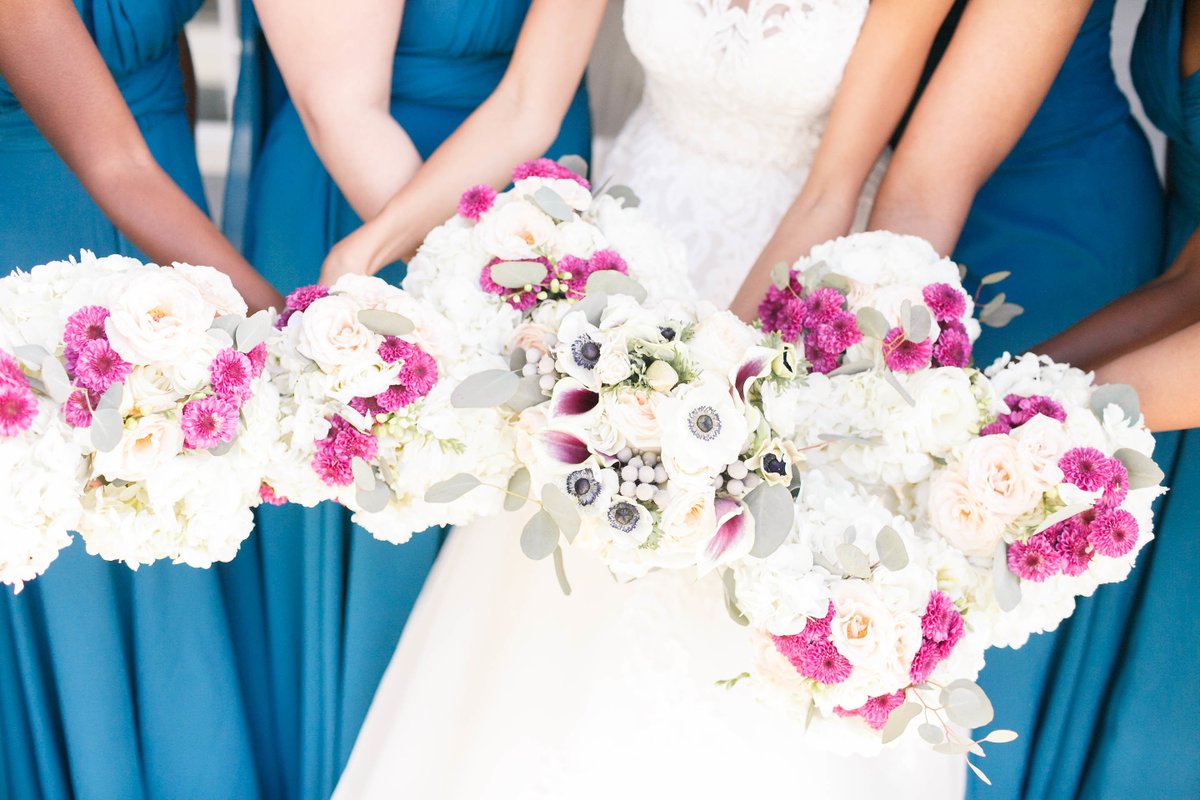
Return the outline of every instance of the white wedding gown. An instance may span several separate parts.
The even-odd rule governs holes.
[[[804,738],[799,722],[757,701],[751,688],[721,689],[713,683],[746,670],[752,657],[746,631],[728,620],[717,580],[662,572],[622,586],[587,554],[566,553],[573,596],[562,596],[550,562],[530,562],[517,544],[523,513],[455,529],[434,566],[371,708],[334,798],[420,798],[424,800],[554,800],[764,797],[938,800],[963,797],[965,767],[960,759],[933,754],[924,743],[907,739],[875,758],[831,755]],[[867,0],[753,0],[732,9],[728,0],[625,0],[625,34],[646,72],[645,97],[618,137],[601,175],[635,186],[647,212],[685,241],[701,296],[726,305],[804,181],[846,62],[866,12]]]

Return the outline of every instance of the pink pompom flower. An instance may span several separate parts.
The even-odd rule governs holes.
[[[806,298],[809,326],[814,327],[822,323],[832,320],[838,313],[842,311],[845,304],[845,296],[835,289],[828,287],[822,287],[817,289]]]
[[[94,306],[83,306],[68,317],[64,331],[63,340],[67,350],[76,353],[80,352],[88,342],[96,340],[107,339],[105,323],[110,314],[107,308]]]
[[[24,387],[28,386],[28,380],[20,366],[19,362],[15,358],[4,351],[0,350],[0,385],[14,385]]]
[[[848,710],[838,706],[834,710],[839,717],[860,717],[874,730],[880,730],[885,726],[890,715],[893,711],[904,703],[907,694],[903,689],[896,692],[870,698],[864,705],[856,709]]]
[[[839,310],[813,328],[813,337],[817,345],[822,351],[839,356],[852,346],[861,342],[863,335],[858,327],[855,315],[847,311]]]
[[[530,291],[518,291],[502,286],[492,280],[492,268],[501,262],[501,259],[494,259],[481,270],[480,279],[480,287],[487,293],[496,295],[501,297],[513,307],[521,311],[525,311],[534,307],[538,303],[537,294],[545,288],[542,284],[533,285]],[[547,273],[549,274],[549,263],[545,258],[534,259],[548,266]]]
[[[191,449],[208,449],[233,440],[237,430],[239,415],[238,407],[233,403],[216,395],[186,402],[181,413],[181,426],[184,433],[185,447]]]
[[[810,618],[799,634],[772,637],[776,649],[789,660],[798,673],[805,677],[827,685],[839,684],[848,678],[852,670],[851,664],[834,646],[830,637],[834,609],[831,603],[824,618]]]
[[[31,427],[37,415],[37,403],[35,395],[28,387],[10,383],[0,383],[0,437],[7,438],[16,436]]]
[[[93,410],[99,400],[99,396],[85,389],[77,388],[71,394],[63,405],[62,412],[65,420],[70,427],[81,428],[91,427]]]
[[[995,421],[983,427],[980,432],[980,436],[984,436],[1004,434],[1010,433],[1012,429],[1010,423],[1002,416]]]
[[[260,500],[267,505],[278,506],[288,503],[287,497],[279,496],[271,486],[264,482],[260,484],[259,491]]]
[[[1061,560],[1063,573],[1070,576],[1082,575],[1088,569],[1095,552],[1088,538],[1088,527],[1080,517],[1074,517],[1055,526],[1046,532],[1054,531],[1056,547]]]
[[[132,370],[132,365],[125,361],[112,347],[106,339],[95,339],[87,342],[79,352],[75,366],[76,380],[80,385],[102,395],[113,384],[123,382]]]
[[[217,353],[210,365],[210,377],[214,393],[219,397],[230,401],[239,406],[250,397],[252,390],[251,384],[254,368],[249,358],[235,349],[227,348]]]
[[[314,301],[328,296],[329,292],[328,288],[322,285],[317,284],[300,287],[294,290],[287,295],[285,302],[287,310],[295,312],[305,311]]]
[[[1098,554],[1109,557],[1120,557],[1130,552],[1136,544],[1139,534],[1139,526],[1133,515],[1121,508],[1099,514],[1092,522],[1088,529],[1088,540]]]
[[[252,368],[251,377],[256,378],[260,375],[265,367],[268,355],[267,343],[263,342],[257,345],[245,354],[249,360]]]
[[[808,313],[807,304],[789,290],[781,290],[772,285],[757,310],[765,333],[779,333],[784,342],[796,343],[807,325]]]
[[[1061,572],[1061,557],[1049,539],[1043,533],[1031,537],[1023,542],[1015,542],[1009,546],[1007,560],[1010,570],[1021,579],[1033,582],[1041,582]]]
[[[961,615],[946,594],[936,590],[931,592],[925,613],[922,618],[922,643],[910,668],[910,678],[914,684],[924,683],[939,663],[949,657],[953,648],[962,637],[964,632],[964,623]]]
[[[947,329],[941,332],[932,351],[932,359],[938,366],[949,367],[965,368],[969,365],[972,351],[972,347],[969,338],[965,332]]]
[[[590,189],[590,184],[586,179],[567,168],[547,158],[538,158],[523,163],[515,167],[512,173],[512,182],[516,182],[531,177],[574,180],[586,189]]]
[[[484,214],[492,208],[496,197],[496,192],[490,185],[480,184],[467,189],[461,196],[457,206],[457,211],[460,216],[478,222]]]
[[[944,283],[937,283],[926,286],[923,290],[922,294],[926,305],[938,322],[947,322],[960,320],[966,312],[965,296],[961,290]]]
[[[1089,447],[1081,447],[1069,450],[1061,458],[1058,465],[1064,475],[1065,481],[1085,491],[1098,491],[1104,488],[1113,477],[1113,469],[1110,459],[1097,449]]]
[[[882,347],[885,363],[888,368],[896,372],[907,373],[912,373],[929,366],[933,349],[932,344],[928,339],[921,342],[912,342],[908,340],[900,326],[890,330],[883,339]]]

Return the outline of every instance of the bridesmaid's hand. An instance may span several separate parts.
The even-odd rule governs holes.
[[[343,275],[352,274],[371,276],[380,268],[376,265],[375,249],[368,231],[364,225],[334,245],[323,263],[319,281],[322,285],[331,286]]]

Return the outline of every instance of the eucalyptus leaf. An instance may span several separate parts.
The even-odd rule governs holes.
[[[566,201],[555,191],[547,186],[541,186],[533,193],[533,201],[548,215],[561,222],[571,221],[574,217],[574,211]]]
[[[521,549],[526,556],[534,560],[541,560],[551,555],[558,547],[559,529],[553,518],[545,509],[536,512],[524,526],[520,539]]]
[[[728,614],[735,623],[742,626],[746,626],[750,623],[738,606],[736,599],[736,580],[732,570],[726,568],[721,575],[724,591],[725,606]]]
[[[1131,386],[1124,384],[1105,384],[1096,387],[1090,399],[1090,407],[1094,414],[1102,420],[1105,409],[1111,405],[1117,405],[1131,424],[1136,424],[1141,416],[1139,398],[1135,389]]]
[[[899,534],[890,526],[886,526],[877,534],[875,543],[881,565],[891,571],[899,571],[905,568],[909,562],[909,558],[905,544]]]
[[[615,185],[608,188],[605,193],[621,201],[624,208],[637,208],[640,204],[640,199],[636,193],[630,187],[623,185]]]
[[[218,343],[221,348],[230,348],[234,347],[234,337],[224,330],[220,328],[213,327],[207,331],[207,335]]]
[[[355,498],[357,505],[367,514],[383,512],[388,506],[393,495],[385,482],[379,481],[370,491],[358,486]]]
[[[770,484],[763,482],[747,494],[743,502],[754,520],[754,539],[750,555],[759,558],[765,558],[777,550],[787,538],[792,528],[795,510],[791,494],[786,487],[778,484]]]
[[[981,287],[998,283],[1006,279],[1011,276],[1011,271],[995,271],[984,276],[980,279],[979,284]]]
[[[772,267],[771,278],[772,282],[776,289],[781,291],[789,287],[790,283],[791,269],[787,262],[778,262]]]
[[[850,283],[846,276],[839,273],[830,272],[822,277],[819,282],[819,287],[832,288],[844,294],[848,294],[850,290]]]
[[[425,493],[424,500],[429,503],[451,503],[481,484],[478,478],[468,473],[460,473],[448,479],[432,485]]]
[[[271,312],[266,310],[261,310],[239,322],[236,331],[236,341],[239,351],[246,353],[253,349],[266,340],[274,330],[274,323]]]
[[[503,405],[513,398],[520,388],[520,380],[511,370],[493,369],[474,374],[462,381],[451,393],[451,405],[455,408],[490,408]]]
[[[577,175],[586,179],[588,172],[588,164],[586,160],[579,155],[571,154],[562,156],[558,159],[557,163],[573,172]]]
[[[531,376],[524,376],[518,379],[518,389],[507,402],[506,406],[513,411],[518,413],[526,409],[544,402],[548,399],[540,384],[540,376],[535,375]]]
[[[43,361],[52,355],[44,347],[34,344],[17,345],[12,349],[12,353],[18,358],[25,362],[32,368],[39,368]]]
[[[813,556],[814,564],[824,569],[834,575],[846,577],[844,570],[838,565],[820,553],[814,551]]]
[[[987,785],[991,787],[992,782],[984,772],[973,763],[968,760],[967,765],[979,779]]]
[[[836,551],[839,561],[847,574],[852,578],[869,579],[871,575],[870,565],[866,554],[859,548],[851,544],[842,543],[837,546]]]
[[[73,389],[70,379],[65,369],[59,360],[49,355],[41,362],[41,379],[47,393],[55,403],[65,403],[72,393]]]
[[[859,360],[846,363],[828,373],[828,377],[834,377],[844,375],[853,375],[862,373],[871,370],[875,365],[873,361],[869,360]]]
[[[107,409],[118,410],[122,404],[124,391],[124,385],[121,383],[113,383],[101,396],[96,405],[96,410],[105,410]]]
[[[906,306],[903,322],[903,329],[906,339],[911,342],[918,343],[924,342],[929,338],[932,328],[932,318],[928,310],[924,305],[916,304],[910,304]]]
[[[994,590],[997,602],[1002,611],[1011,612],[1018,606],[1021,600],[1021,590],[1019,578],[1009,569],[1007,561],[1007,544],[1002,541],[997,544],[993,559],[992,573]]]
[[[997,729],[988,733],[981,741],[1000,744],[1009,743],[1016,740],[1019,736],[1017,732],[1005,729]]]
[[[590,291],[575,305],[575,310],[582,312],[590,324],[594,325],[598,325],[601,319],[602,314],[608,303],[608,295],[601,291]]]
[[[90,428],[92,444],[98,452],[110,452],[118,446],[123,435],[123,420],[118,410],[110,408],[94,411]]]
[[[968,270],[967,266],[963,264],[959,264],[958,267],[959,281],[961,282],[966,280],[968,274]]]
[[[553,552],[553,559],[556,576],[560,589],[565,596],[570,596],[572,592],[571,587],[566,574],[563,553],[561,546],[556,546]]]
[[[857,538],[857,532],[854,526],[852,525],[846,527],[843,533],[843,542],[847,544],[853,544]]]
[[[509,356],[509,369],[515,373],[519,373],[527,363],[526,350],[520,347],[514,347]]]
[[[351,469],[355,484],[358,489],[368,492],[374,490],[376,483],[376,476],[372,468],[363,458],[356,456],[351,460]]]
[[[1051,514],[1035,528],[1034,534],[1040,533],[1060,523],[1092,508],[1092,505],[1077,504],[1066,506]]]
[[[1006,293],[1002,292],[998,292],[992,299],[985,303],[981,310],[981,314],[997,309],[1006,302]]]
[[[1136,450],[1129,448],[1123,448],[1116,451],[1114,455],[1125,467],[1128,473],[1129,489],[1138,489],[1159,486],[1165,478],[1163,471],[1151,458]]]
[[[885,381],[894,388],[903,400],[910,406],[917,405],[911,395],[900,383],[893,372],[884,370],[884,375]]]
[[[347,421],[360,431],[366,432],[370,430],[373,425],[373,419],[368,418],[366,415],[349,405],[344,405],[339,409],[338,413]]]
[[[533,261],[507,261],[494,264],[491,268],[491,278],[494,283],[506,288],[520,290],[526,287],[541,284],[546,278],[548,273],[546,265]]]
[[[981,323],[993,328],[1001,328],[1006,326],[1016,317],[1024,313],[1024,307],[1011,303],[1004,303],[993,309],[984,308],[979,317]]]
[[[913,720],[923,712],[921,704],[914,702],[907,702],[891,712],[881,732],[882,743],[886,744],[899,738],[905,731]]]
[[[951,755],[953,756],[964,755],[970,752],[970,743],[959,741],[944,741],[933,747],[934,752],[945,755]]]
[[[222,457],[228,454],[233,448],[236,442],[236,436],[228,441],[221,442],[207,450],[210,455],[218,457]]]
[[[856,315],[857,326],[864,335],[872,338],[883,339],[890,329],[887,319],[881,312],[871,306],[859,309]]]
[[[918,734],[922,739],[930,744],[935,745],[941,744],[945,739],[945,732],[940,726],[930,723],[923,723],[918,728]]]
[[[956,679],[942,689],[939,701],[950,721],[965,728],[979,728],[990,723],[994,717],[993,707],[985,692],[975,682],[965,679]]]
[[[529,469],[522,467],[513,474],[507,485],[507,493],[503,502],[503,506],[506,511],[517,511],[527,503],[531,484]]]
[[[379,335],[399,337],[412,333],[415,329],[414,323],[406,317],[397,313],[381,309],[360,309],[357,313],[357,319],[365,327]]]
[[[646,288],[629,276],[615,270],[598,270],[590,275],[587,280],[585,289],[586,293],[601,292],[607,295],[630,295],[639,303],[644,302],[647,296]]]
[[[581,524],[581,520],[577,503],[564,490],[554,483],[548,483],[541,488],[541,499],[543,507],[552,517],[568,542],[572,543],[578,533]]]
[[[232,337],[236,334],[238,327],[246,318],[240,314],[224,314],[215,318],[211,327],[224,331]]]

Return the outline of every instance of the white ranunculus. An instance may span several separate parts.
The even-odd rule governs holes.
[[[359,305],[353,300],[345,296],[331,295],[315,301],[304,311],[294,316],[302,322],[296,338],[296,349],[303,355],[313,360],[324,372],[333,374],[343,370],[356,372],[375,361],[382,338],[358,321]]]
[[[128,423],[118,446],[109,452],[97,452],[94,457],[94,472],[108,480],[145,481],[167,460],[175,457],[183,451],[184,435],[178,420],[172,416],[161,414],[150,414]]]
[[[480,243],[491,256],[506,260],[519,260],[536,258],[547,248],[555,234],[555,223],[549,216],[532,204],[523,200],[513,200],[488,213],[475,229]]]
[[[138,272],[128,277],[114,296],[109,306],[110,315],[106,322],[106,331],[113,347],[124,360],[136,365],[170,362],[184,356],[206,332],[213,320],[213,308],[206,302],[197,288],[178,274],[167,270],[156,270],[148,272]]]
[[[627,388],[620,388],[614,392],[607,392],[602,395],[601,401],[603,412],[622,433],[629,446],[639,450],[656,449],[660,446],[662,435],[662,428],[657,411],[666,396],[655,392],[649,392]]]
[[[1006,520],[1012,520],[1027,512],[1041,501],[1042,488],[1035,476],[1035,470],[1025,450],[1009,435],[1002,434],[978,437],[965,448],[962,459],[968,486],[974,497],[994,514]]]
[[[234,287],[228,275],[214,268],[205,266],[194,266],[189,264],[176,262],[173,266],[174,270],[197,289],[206,302],[213,306],[220,315],[231,314],[246,315],[248,311],[246,303]]]
[[[672,486],[667,500],[662,510],[659,524],[663,533],[663,539],[659,546],[660,549],[680,550],[690,553],[699,553],[716,531],[715,492],[712,486],[676,484]]]
[[[979,407],[968,373],[958,368],[938,368],[921,372],[908,382],[908,389],[915,402],[912,412],[917,437],[924,450],[937,457],[945,457],[953,448],[966,443],[978,432],[980,417]]]
[[[982,504],[970,486],[960,465],[942,471],[933,478],[928,499],[931,524],[944,538],[968,556],[977,557],[990,557],[1004,534],[1005,523]]]
[[[727,388],[717,383],[698,383],[681,387],[677,395],[664,399],[659,406],[658,415],[663,427],[662,442],[662,459],[671,476],[714,476],[739,457],[746,445],[749,432],[745,415],[731,396]]]

